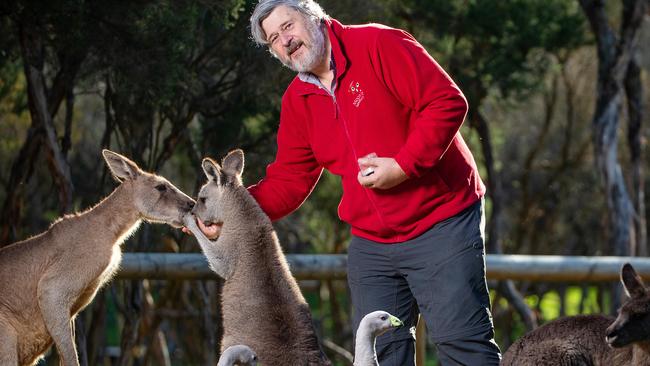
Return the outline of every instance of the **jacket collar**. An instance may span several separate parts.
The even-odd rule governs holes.
[[[336,74],[335,76],[337,85],[340,85],[339,80],[347,70],[347,64],[348,62],[340,43],[340,37],[342,37],[342,32],[344,31],[344,27],[341,23],[334,19],[326,19],[324,20],[328,33],[328,37],[331,47],[332,57],[334,57],[335,70]],[[295,81],[297,84],[297,90],[298,94],[302,95],[318,93],[318,88],[313,84],[300,80],[296,75]]]

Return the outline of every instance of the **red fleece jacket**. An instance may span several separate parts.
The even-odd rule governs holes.
[[[248,189],[272,220],[277,220],[298,208],[314,188],[323,168],[342,178],[343,192],[338,212],[340,218],[351,225],[353,235],[384,243],[402,242],[420,235],[435,224],[456,214],[473,204],[484,195],[485,190],[472,155],[458,131],[467,113],[467,103],[462,93],[448,75],[412,36],[403,31],[376,24],[348,26],[333,20],[326,22],[336,68],[336,89],[333,97],[323,89],[295,78],[284,94],[277,140],[278,148],[275,161],[267,167],[266,177]],[[388,190],[363,188],[357,181],[358,166],[357,159],[373,152],[380,157],[394,157],[410,179]]]

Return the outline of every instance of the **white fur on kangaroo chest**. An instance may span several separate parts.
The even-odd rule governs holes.
[[[119,246],[115,245],[112,249],[112,252],[109,261],[105,264],[102,265],[103,269],[98,276],[91,276],[92,278],[88,280],[87,284],[80,293],[71,310],[73,314],[78,312],[90,303],[99,289],[105,282],[109,281],[117,269],[121,260],[122,253]]]
[[[100,285],[111,279],[111,278],[118,268],[122,257],[121,244],[133,234],[137,229],[141,223],[141,220],[139,220],[122,234],[117,239],[113,244],[111,248],[111,252],[108,263],[103,265],[103,270],[98,277],[98,285]]]
[[[121,249],[119,245],[114,245],[112,249],[112,253],[109,261],[107,265],[99,277],[99,285],[109,280],[112,276],[117,270],[121,261],[122,253]]]

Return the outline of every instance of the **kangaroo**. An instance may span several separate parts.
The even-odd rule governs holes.
[[[120,244],[137,229],[141,221],[162,222],[180,228],[184,215],[192,209],[194,201],[163,178],[140,170],[134,162],[114,152],[103,150],[102,154],[114,177],[121,184],[107,197],[95,206],[82,213],[64,216],[52,224],[47,231],[28,239],[0,249],[0,366],[34,365],[54,342],[63,366],[79,366],[74,340],[72,321],[77,314],[91,302],[100,287],[108,281],[118,268],[121,257]]]
[[[600,315],[591,315],[567,317],[549,323],[525,335],[512,345],[504,355],[502,366],[517,365],[526,366],[531,365],[598,366],[602,365],[633,366],[650,365],[650,293],[631,265],[627,263],[621,269],[621,280],[630,298],[623,303],[616,318]]]
[[[233,150],[222,160],[222,167],[208,157],[203,160],[202,167],[208,181],[200,190],[197,201],[191,215],[186,215],[185,224],[197,239],[213,271],[225,280],[221,299],[224,333],[221,345],[222,351],[233,345],[246,344],[256,352],[263,365],[331,365],[319,345],[312,323],[310,310],[289,270],[287,263],[270,220],[240,181],[244,165],[243,150]],[[216,241],[209,240],[197,226],[196,217],[208,225],[217,225],[221,227],[220,235]]]

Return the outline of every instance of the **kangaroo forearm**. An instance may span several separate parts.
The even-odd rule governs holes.
[[[207,238],[200,229],[193,218],[186,218],[184,222],[186,226],[193,234],[200,246],[210,265],[211,269],[221,277],[225,279],[229,278],[231,274],[232,265],[228,259],[228,253],[222,244],[217,241],[213,241]]]
[[[220,246],[215,242],[210,241],[206,242],[202,240],[197,238],[200,245],[207,259],[212,270],[216,273],[222,278],[227,279],[231,276],[231,272],[232,266],[229,262],[226,251]]]

